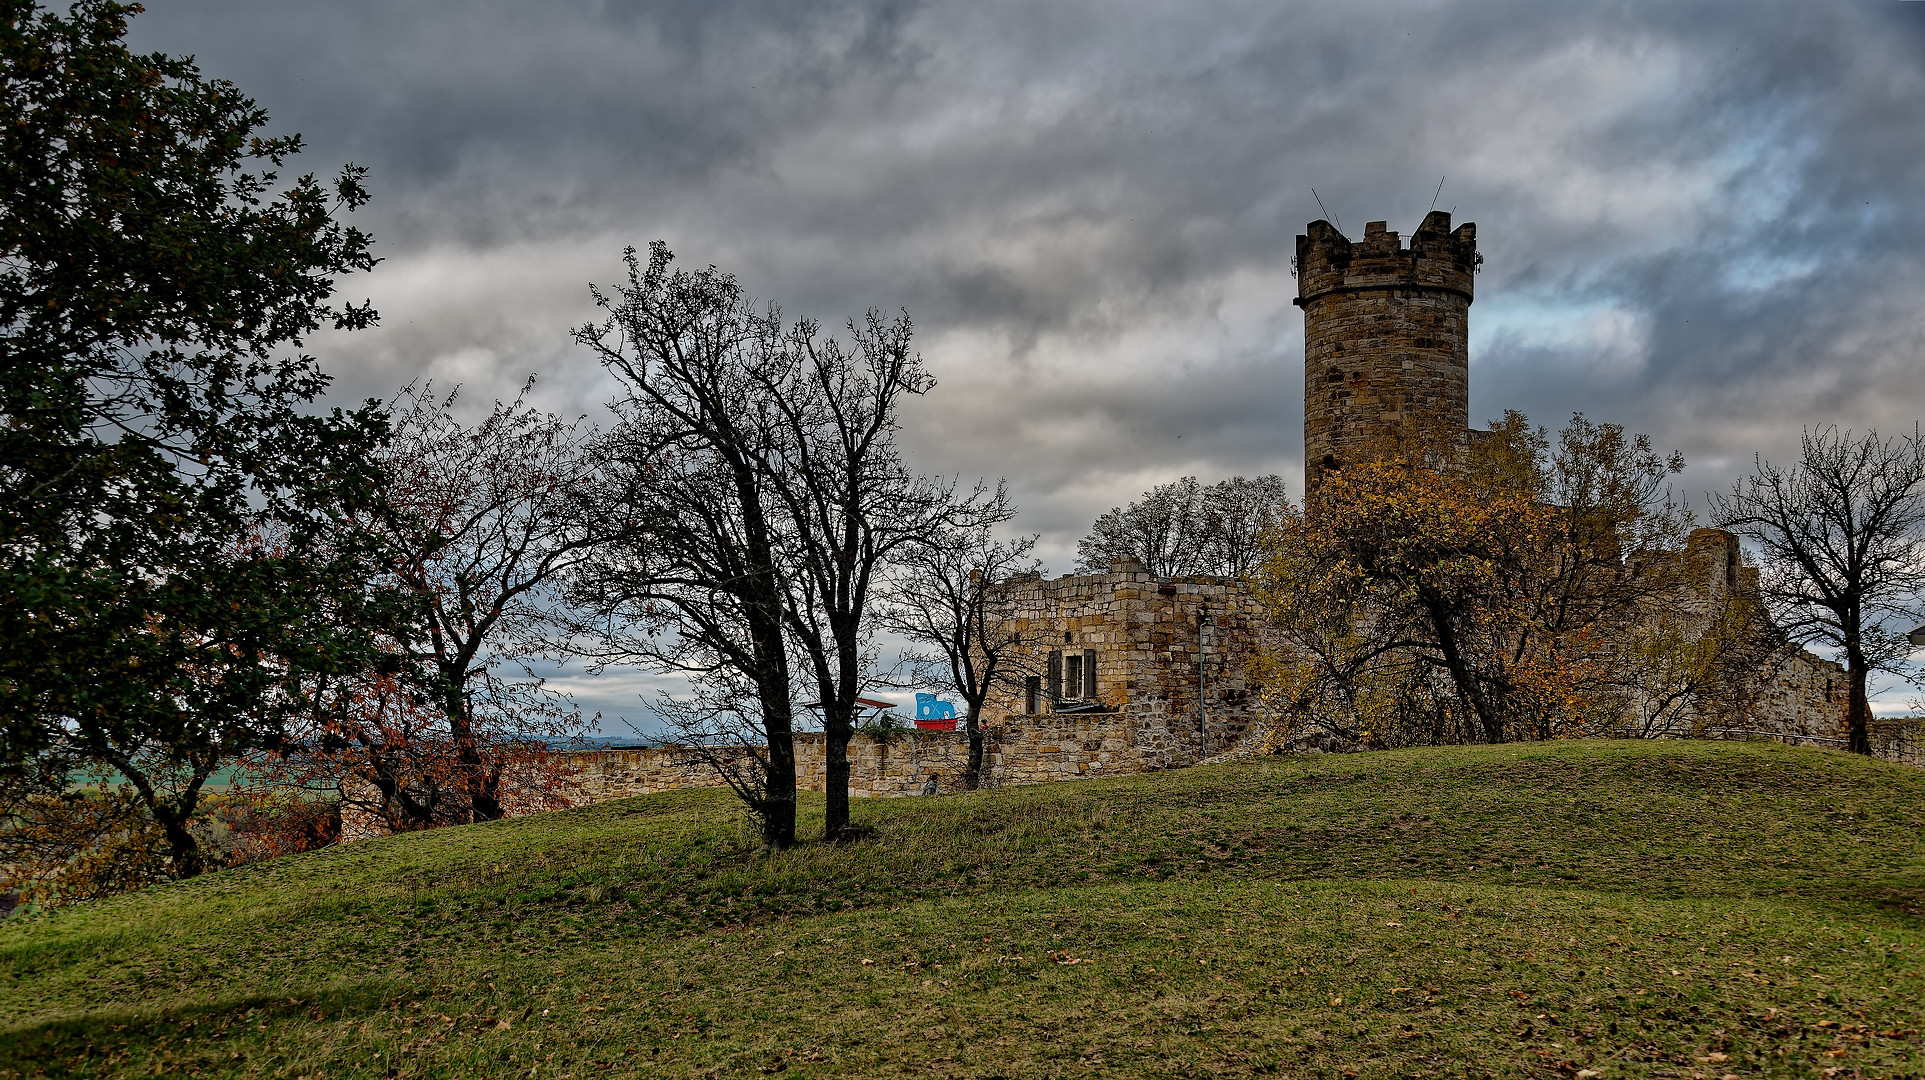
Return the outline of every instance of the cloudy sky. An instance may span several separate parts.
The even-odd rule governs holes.
[[[1354,237],[1374,218],[1408,234],[1432,202],[1477,225],[1486,261],[1472,313],[1473,418],[1516,408],[1552,425],[1575,410],[1645,431],[1690,460],[1684,492],[1726,487],[1756,452],[1782,458],[1808,423],[1909,430],[1925,410],[1925,188],[1925,3],[1211,3],[620,2],[276,4],[150,0],[133,33],[135,46],[197,56],[205,74],[234,80],[310,146],[305,167],[370,166],[374,203],[359,215],[386,261],[346,289],[382,311],[382,328],[317,344],[343,395],[384,397],[421,375],[485,401],[538,374],[545,405],[595,414],[610,388],[567,331],[591,315],[586,284],[615,280],[623,246],[664,238],[684,262],[733,270],[755,295],[832,323],[871,307],[909,310],[939,387],[911,410],[908,445],[926,470],[1007,478],[1053,572],[1065,572],[1092,517],[1166,479],[1280,472],[1301,492],[1301,320],[1289,267],[1296,234],[1326,206]]]

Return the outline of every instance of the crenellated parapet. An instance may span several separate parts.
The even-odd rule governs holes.
[[[1400,246],[1400,234],[1387,230],[1387,222],[1368,222],[1363,241],[1352,242],[1327,221],[1313,221],[1297,239],[1296,264],[1300,295],[1292,302],[1301,307],[1330,294],[1395,291],[1402,289],[1440,289],[1459,293],[1467,304],[1471,301],[1478,259],[1475,223],[1466,223],[1452,232],[1450,213],[1433,210],[1412,236],[1409,247]]]
[[[1431,212],[1405,247],[1384,222],[1369,222],[1363,241],[1353,242],[1326,221],[1313,221],[1297,239],[1298,304],[1305,312],[1305,460],[1307,493],[1313,493],[1323,475],[1393,445],[1417,443],[1436,451],[1460,446],[1469,438],[1468,315],[1479,260],[1474,223],[1452,228],[1449,213]]]

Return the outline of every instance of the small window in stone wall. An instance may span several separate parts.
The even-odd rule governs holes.
[[[1039,712],[1041,689],[1041,676],[1031,676],[1025,677],[1025,712],[1033,716]]]
[[[1083,650],[1079,652],[1056,650],[1049,654],[1047,672],[1049,698],[1053,702],[1097,699],[1096,650]]]

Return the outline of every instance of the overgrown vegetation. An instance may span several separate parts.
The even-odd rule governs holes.
[[[495,1075],[838,1076],[1281,1075],[1724,1076],[1904,1076],[1925,1070],[1918,1020],[1925,1010],[1925,774],[1852,756],[1756,744],[1557,742],[1260,761],[1147,776],[855,805],[871,840],[754,854],[727,792],[690,791],[348,845],[14,921],[0,928],[0,1075]],[[803,833],[821,831],[821,802],[804,802]]]
[[[1312,738],[1329,748],[1446,744],[1666,732],[1695,715],[1731,705],[1734,688],[1754,681],[1780,640],[1753,597],[1738,587],[1710,594],[1699,587],[1709,568],[1695,564],[1685,549],[1691,517],[1673,501],[1667,482],[1683,460],[1656,454],[1647,438],[1576,416],[1553,438],[1513,411],[1466,446],[1386,445],[1365,459],[1327,472],[1301,509],[1287,508],[1254,584],[1279,636],[1258,672],[1280,717],[1273,736],[1293,744]]]

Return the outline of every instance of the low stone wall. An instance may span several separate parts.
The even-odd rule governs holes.
[[[1171,716],[1154,707],[1125,712],[1010,715],[986,731],[983,787],[1143,773],[1193,764],[1201,758],[1196,720]],[[850,790],[853,797],[894,797],[960,789],[969,747],[965,733],[915,730],[883,736],[857,734],[849,744]],[[578,773],[573,798],[583,803],[691,787],[721,786],[716,770],[687,748],[672,745],[654,748],[590,751],[572,755]],[[818,732],[795,736],[798,785],[805,791],[826,789],[825,737]],[[1249,724],[1246,716],[1212,717],[1210,731],[1212,755],[1232,748]]]
[[[1905,717],[1873,717],[1868,732],[1872,757],[1916,768],[1925,768],[1925,717],[1909,716]],[[1739,740],[1758,739],[1782,742],[1787,744],[1844,750],[1849,745],[1848,732],[1841,722],[1834,729],[1814,730],[1774,726],[1713,728],[1706,737]]]
[[[1196,720],[1179,716],[1173,726],[1162,712],[1148,708],[1137,714],[1119,712],[1010,717],[987,732],[983,787],[1020,785],[1144,773],[1208,762],[1232,761],[1262,752],[1264,726],[1251,726],[1242,716],[1210,719],[1210,757],[1200,760]],[[851,797],[898,797],[959,791],[969,748],[963,732],[908,731],[887,736],[855,735],[849,747]],[[671,746],[579,752],[568,756],[575,775],[566,798],[581,804],[682,789],[723,786],[715,767],[684,747]],[[1871,733],[1874,754],[1882,759],[1925,768],[1925,716],[1875,719]],[[1844,746],[1843,732],[1781,723],[1759,728],[1710,728],[1697,737],[1736,739],[1769,738],[1801,745]],[[825,790],[825,739],[819,732],[796,735],[798,784],[805,791]],[[371,823],[344,816],[344,840],[379,835]]]

